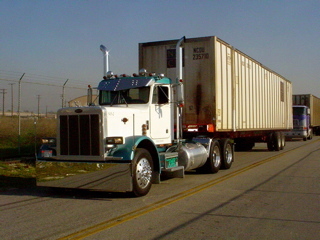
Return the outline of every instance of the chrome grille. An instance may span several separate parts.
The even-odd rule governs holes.
[[[90,115],[61,115],[59,119],[60,121],[60,155],[78,155],[99,156],[100,143],[99,138],[99,114],[92,114]]]

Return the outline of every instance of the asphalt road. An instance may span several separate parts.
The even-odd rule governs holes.
[[[220,171],[216,174],[197,174],[193,172],[187,173],[184,179],[177,178],[165,180],[160,184],[154,185],[147,196],[139,198],[131,198],[124,194],[118,194],[71,190],[52,190],[45,188],[14,189],[0,193],[0,239],[320,239],[320,196],[320,137],[315,137],[309,142],[300,141],[288,142],[284,150],[279,152],[267,152],[265,144],[257,144],[253,151],[236,153],[236,159],[231,169]]]

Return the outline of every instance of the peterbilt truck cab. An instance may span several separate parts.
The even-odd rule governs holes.
[[[45,139],[51,144],[45,143],[41,148],[40,155],[36,162],[38,186],[78,189],[99,190],[110,192],[130,192],[137,196],[145,196],[150,190],[152,183],[160,183],[160,176],[175,177],[183,178],[185,171],[197,169],[201,172],[212,173],[218,172],[220,167],[230,168],[233,161],[233,142],[229,139],[216,139],[204,134],[195,135],[188,139],[183,139],[182,114],[184,103],[184,98],[182,74],[182,45],[185,38],[181,38],[176,45],[177,59],[177,78],[173,80],[161,74],[149,73],[144,69],[132,76],[122,75],[117,76],[108,70],[98,85],[99,97],[98,105],[93,104],[91,86],[88,91],[88,106],[63,108],[57,111],[57,136],[56,141]]]

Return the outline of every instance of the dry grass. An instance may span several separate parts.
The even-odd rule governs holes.
[[[56,137],[56,119],[52,119],[46,118],[41,119],[21,118],[20,133],[20,144],[21,154],[34,154],[35,145],[36,146],[40,145],[42,137]],[[0,159],[4,157],[16,156],[19,145],[18,117],[0,117]]]

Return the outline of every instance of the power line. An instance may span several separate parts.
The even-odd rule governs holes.
[[[24,77],[30,80],[30,78],[39,81],[47,81],[45,82],[52,81],[50,82],[55,81],[53,82],[61,81],[61,87],[63,83],[67,77],[56,77],[37,74],[36,74],[29,73]],[[2,79],[4,80],[15,81],[12,79],[18,79],[21,75],[23,73],[12,71],[0,70],[0,77],[2,74]],[[68,78],[70,82],[76,81],[77,83],[84,84],[88,85],[88,81],[84,80],[74,79]]]
[[[23,83],[35,84],[40,85],[50,86],[61,87],[61,85],[47,83],[43,83],[35,82],[24,81]],[[80,89],[88,89],[84,87],[83,87],[67,86],[65,86],[65,88]],[[5,81],[15,82],[19,82],[19,80],[7,79],[0,78],[0,80]]]

